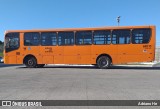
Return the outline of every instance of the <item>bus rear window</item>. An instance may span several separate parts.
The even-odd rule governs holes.
[[[132,32],[132,43],[135,44],[140,44],[149,43],[149,42],[151,35],[151,30],[149,29],[133,29]]]

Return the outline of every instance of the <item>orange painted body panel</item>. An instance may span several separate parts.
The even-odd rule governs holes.
[[[43,30],[24,30],[8,31],[5,33],[14,32],[20,32],[20,45],[19,49],[6,53],[4,53],[4,60],[6,64],[23,64],[23,60],[26,55],[30,54],[35,56],[38,64],[96,64],[96,60],[99,55],[104,54],[108,54],[112,59],[112,64],[118,64],[132,62],[149,62],[154,60],[155,52],[155,26],[126,26],[124,27],[113,27],[93,28],[88,28],[68,29],[63,29]],[[151,28],[152,33],[151,36],[150,42],[147,44],[119,44],[99,45],[79,45],[61,46],[55,45],[57,46],[24,46],[23,35],[24,37],[24,32],[48,32],[55,31],[53,32],[62,31],[76,31],[93,30],[91,31],[98,30],[103,30],[124,29],[132,29],[135,28]],[[148,46],[145,49],[144,46]]]

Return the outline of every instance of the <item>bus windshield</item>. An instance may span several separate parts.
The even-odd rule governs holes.
[[[7,52],[18,49],[19,47],[19,33],[8,33],[7,35],[6,33],[5,40],[5,51]]]

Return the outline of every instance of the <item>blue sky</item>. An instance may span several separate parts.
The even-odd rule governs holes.
[[[4,41],[4,34],[5,30],[10,30],[33,29],[44,29],[57,28],[90,27],[113,26],[117,26],[116,16],[121,16],[120,26],[137,25],[156,25],[157,37],[157,41],[160,41],[160,0],[0,0],[0,40]]]

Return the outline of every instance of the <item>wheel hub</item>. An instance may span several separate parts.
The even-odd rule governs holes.
[[[33,65],[33,61],[31,60],[29,60],[28,63],[28,65]]]
[[[106,61],[102,61],[102,64],[105,65],[106,63]]]
[[[103,59],[101,62],[102,65],[105,66],[108,64],[107,60]]]

